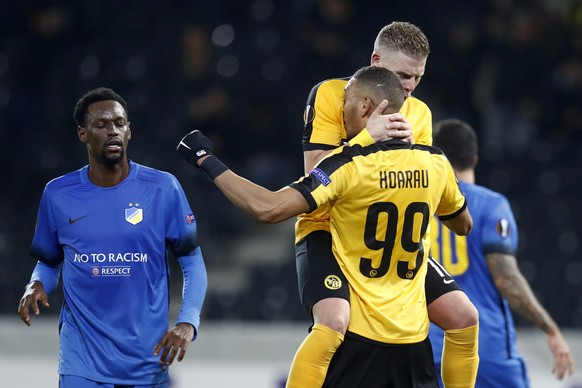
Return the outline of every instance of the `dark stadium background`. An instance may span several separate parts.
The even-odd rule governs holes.
[[[294,264],[292,222],[276,227],[260,225],[235,210],[205,177],[182,161],[173,148],[187,131],[200,128],[214,141],[216,151],[235,171],[274,190],[290,182],[302,173],[301,139],[303,107],[311,87],[324,78],[346,76],[368,63],[377,30],[392,20],[408,20],[423,28],[432,46],[425,76],[415,94],[430,105],[434,120],[456,117],[469,121],[478,131],[482,147],[477,181],[510,197],[520,229],[519,265],[541,301],[562,327],[582,326],[581,202],[582,134],[582,5],[581,1],[519,0],[370,2],[350,0],[162,1],[20,1],[3,2],[0,18],[0,313],[13,316],[35,261],[27,255],[43,186],[52,178],[86,165],[86,151],[77,138],[72,113],[77,97],[97,86],[115,88],[128,102],[133,135],[128,154],[135,161],[172,172],[182,181],[197,219],[210,282],[202,320],[269,321],[307,320],[298,301]],[[180,268],[173,265],[175,300],[179,300]],[[51,313],[59,311],[59,292],[52,299]]]

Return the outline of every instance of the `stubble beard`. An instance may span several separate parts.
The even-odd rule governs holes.
[[[122,149],[120,153],[111,155],[112,154],[108,154],[105,150],[102,150],[101,155],[101,163],[107,167],[114,167],[124,161],[126,156],[125,149]]]

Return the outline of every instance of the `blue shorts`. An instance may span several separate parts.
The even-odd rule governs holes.
[[[492,360],[480,361],[475,388],[497,388],[501,387],[522,388],[529,388],[530,384],[525,363],[523,359],[518,357],[502,360]],[[439,382],[439,386],[443,388],[440,371],[441,365],[435,364]]]
[[[168,388],[170,383],[155,384],[151,385],[125,385],[119,384],[103,383],[86,379],[82,377],[71,375],[59,375],[59,388]]]

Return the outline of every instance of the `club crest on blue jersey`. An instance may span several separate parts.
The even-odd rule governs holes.
[[[138,208],[139,204],[136,203],[135,206],[131,203],[129,204],[130,208],[125,208],[125,217],[126,221],[133,225],[135,225],[139,223],[143,220],[143,209]]]
[[[319,168],[315,168],[309,173],[312,174],[325,186],[329,185],[332,181],[328,175],[320,169]]]
[[[195,218],[193,214],[192,213],[185,215],[185,219],[187,223],[188,224],[192,224],[195,220]]]

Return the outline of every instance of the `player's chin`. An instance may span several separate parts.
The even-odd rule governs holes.
[[[125,152],[121,151],[117,152],[103,152],[102,157],[104,164],[111,166],[113,166],[119,163],[124,160],[125,156]]]

